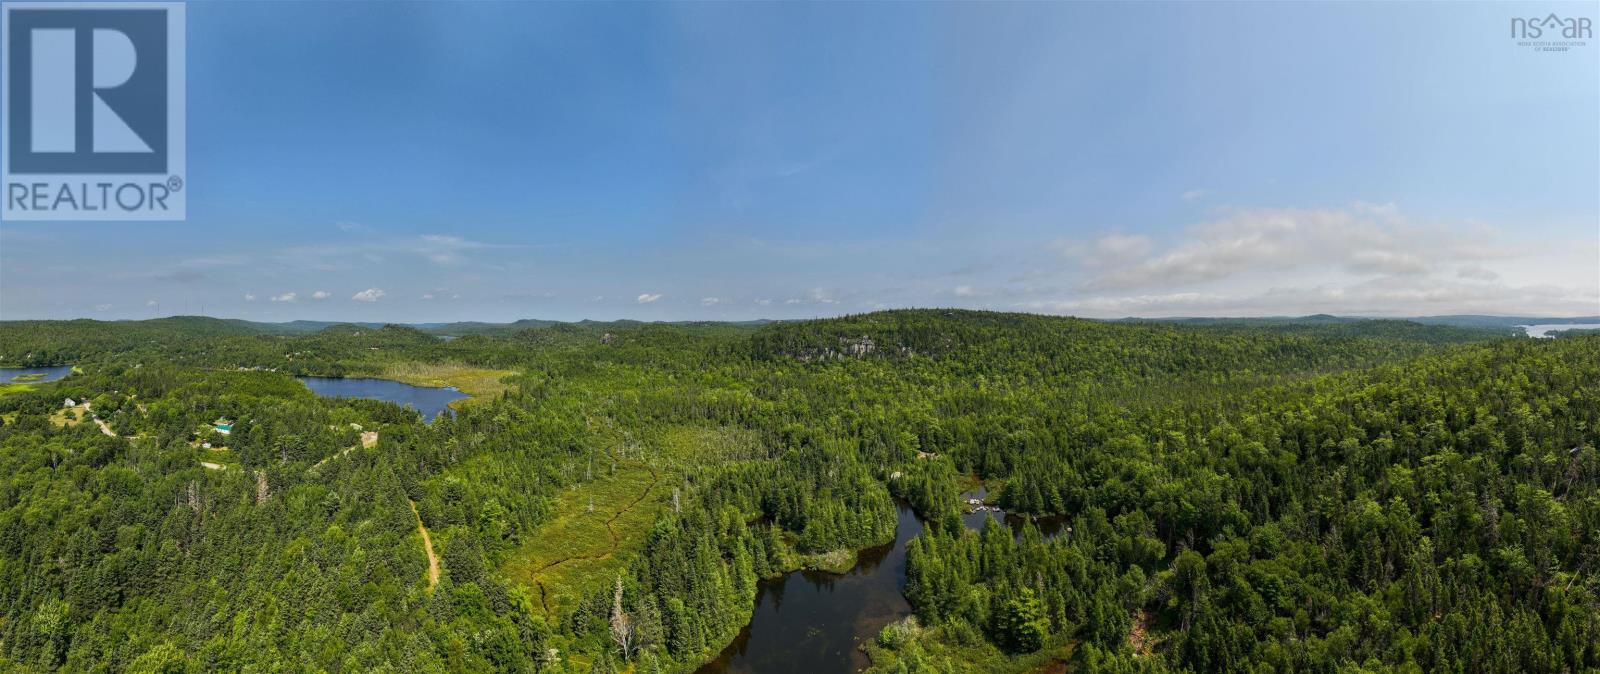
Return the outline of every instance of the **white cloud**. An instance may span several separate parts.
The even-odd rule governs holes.
[[[413,263],[423,261],[440,266],[455,266],[467,261],[474,255],[491,250],[521,248],[517,245],[485,243],[451,235],[430,234],[413,237],[354,241],[348,240],[288,247],[248,254],[233,254],[185,260],[182,265],[192,267],[235,266],[249,265],[326,272],[346,271],[364,264],[376,265],[391,262]],[[482,259],[472,259],[475,268],[500,269]],[[369,228],[357,225],[345,231],[364,232]]]
[[[1140,235],[1132,235],[1112,234],[1099,238],[1095,243],[1093,249],[1095,254],[1103,259],[1107,258],[1116,261],[1143,256],[1148,254],[1152,246],[1152,241],[1148,236]]]
[[[1026,310],[1100,317],[1243,316],[1284,316],[1323,313],[1359,316],[1418,316],[1469,313],[1497,314],[1572,315],[1592,310],[1600,300],[1590,291],[1539,284],[1518,286],[1465,283],[1413,277],[1384,277],[1348,285],[1334,284],[1276,287],[1257,292],[1196,292],[1190,291],[1024,302],[1013,305]]]
[[[520,291],[505,293],[500,298],[505,301],[522,302],[537,302],[551,299],[557,297],[558,293],[551,291]],[[443,289],[436,289],[430,294],[440,297],[445,297],[447,292]]]
[[[93,308],[97,311],[102,312],[110,311],[113,307],[113,304],[98,304]]]
[[[250,257],[240,254],[219,254],[183,259],[178,262],[177,266],[185,268],[213,268],[243,266],[250,263]]]
[[[958,285],[952,291],[954,296],[962,298],[976,298],[986,296],[990,293],[976,288],[970,285]]]
[[[1446,228],[1413,222],[1392,206],[1356,205],[1343,209],[1252,209],[1235,211],[1226,218],[1191,228],[1186,240],[1156,256],[1138,255],[1126,263],[1106,266],[1085,287],[1098,290],[1121,289],[1213,281],[1264,271],[1329,269],[1358,274],[1406,275],[1427,273],[1440,262],[1484,259],[1496,255],[1481,231],[1468,239],[1461,238],[1459,228]],[[1096,243],[1097,250],[1131,252],[1148,243],[1108,241],[1109,237]],[[1483,245],[1463,244],[1464,240],[1482,241]]]
[[[724,302],[722,299],[715,297],[705,297],[700,300],[701,306],[713,306]]]
[[[1112,233],[1100,237],[1088,243],[1069,241],[1056,242],[1055,246],[1067,257],[1091,268],[1101,268],[1122,265],[1135,261],[1149,254],[1153,246],[1152,240],[1146,235],[1127,235],[1119,233]]]
[[[244,301],[249,302],[253,302],[258,298],[253,294],[246,293],[243,297]]]
[[[1374,272],[1399,275],[1418,274],[1429,271],[1431,265],[1417,253],[1389,250],[1364,250],[1352,253],[1347,264],[1350,269],[1357,271]]]
[[[160,304],[156,300],[153,299],[146,301],[145,306],[148,307],[156,307]]]
[[[366,302],[375,302],[386,295],[385,291],[375,288],[370,288],[356,293],[352,296],[352,300]]]
[[[656,294],[644,293],[646,294],[640,294],[635,301],[640,304],[644,304],[653,303],[661,299],[663,295],[658,293]]]
[[[419,299],[426,301],[435,299],[435,295],[432,293],[426,293],[421,295]]]
[[[420,251],[428,260],[440,265],[453,265],[462,261],[464,253],[494,247],[489,244],[467,240],[461,237],[449,235],[424,235],[420,237],[421,243]]]
[[[1062,254],[1075,264],[1057,269],[1058,282],[1039,284],[1019,275],[1001,289],[1014,308],[1102,317],[1305,315],[1313,313],[1383,316],[1414,316],[1465,313],[1544,315],[1593,315],[1600,306],[1600,289],[1592,282],[1598,273],[1593,240],[1565,241],[1522,236],[1510,241],[1494,228],[1474,221],[1432,221],[1405,214],[1393,205],[1358,204],[1334,209],[1233,209],[1211,222],[1201,223],[1160,244],[1147,237],[1111,234],[1095,239],[1055,244]]]
[[[282,302],[291,303],[297,301],[297,293],[293,292],[286,292],[269,298],[269,301],[274,302]]]
[[[833,293],[822,287],[816,287],[807,292],[804,297],[790,298],[785,300],[785,304],[793,305],[800,304],[823,304],[827,305],[838,304],[839,300],[833,295]]]
[[[772,304],[772,300],[768,298],[756,299],[755,303],[760,306],[768,306]]]
[[[325,291],[319,290],[312,293],[311,298],[314,300],[325,300],[331,298],[331,293]]]
[[[1183,192],[1180,197],[1185,201],[1197,201],[1207,197],[1211,194],[1208,190],[1200,189],[1194,189]]]

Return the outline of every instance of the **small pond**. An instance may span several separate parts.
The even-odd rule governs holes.
[[[1007,513],[989,505],[985,510],[964,513],[962,517],[964,525],[969,529],[981,532],[987,520],[991,519],[1010,528],[1015,536],[1020,538],[1026,524],[1031,521],[1046,541],[1052,540],[1069,531],[1068,520],[1065,516],[1055,515],[1032,517],[1025,515]],[[986,486],[979,486],[977,489],[962,493],[961,498],[964,508],[971,507],[966,505],[969,499],[986,500],[988,493]]]
[[[470,397],[453,387],[421,387],[390,380],[367,378],[337,378],[304,376],[297,378],[316,394],[325,397],[377,399],[410,407],[418,411],[426,421],[430,422],[447,411],[450,402]]]
[[[854,672],[870,664],[859,645],[876,637],[883,627],[912,613],[904,595],[906,544],[923,530],[923,524],[907,504],[897,500],[897,526],[894,544],[860,551],[858,564],[844,575],[813,571],[797,571],[759,583],[753,620],[716,659],[700,668],[696,674]],[[1007,526],[1019,537],[1029,517],[988,510],[963,514],[964,525],[980,532],[990,518]],[[1065,516],[1030,518],[1048,541],[1070,531]],[[961,495],[962,501],[987,498],[987,489],[982,487]]]
[[[0,368],[0,384],[13,383],[41,383],[59,380],[71,373],[72,365],[41,367]]]
[[[854,672],[870,664],[858,647],[862,641],[874,639],[883,627],[910,614],[911,610],[902,593],[905,583],[906,544],[922,530],[922,524],[908,505],[897,501],[897,529],[894,543],[860,551],[858,564],[844,575],[813,571],[799,571],[759,583],[754,614],[750,623],[718,657],[698,670],[699,674],[738,673],[787,673]]]

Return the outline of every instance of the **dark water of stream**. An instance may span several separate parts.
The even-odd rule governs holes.
[[[1055,515],[1036,517],[1008,513],[998,510],[966,512],[961,517],[966,528],[981,532],[985,525],[985,521],[991,519],[1010,528],[1015,536],[1020,537],[1026,524],[1030,522],[1040,531],[1044,540],[1049,541],[1069,531],[1068,520],[1065,516]],[[963,493],[961,497],[963,503],[972,498],[982,500],[987,498],[987,487],[980,486],[975,490]]]
[[[861,551],[858,564],[844,575],[812,571],[798,571],[759,583],[753,620],[715,660],[701,667],[696,674],[813,674],[855,672],[870,664],[858,645],[875,638],[883,627],[912,613],[903,595],[906,579],[906,544],[923,530],[923,524],[908,505],[897,500],[897,527],[895,543]],[[968,528],[981,531],[989,518],[1009,527],[1019,536],[1029,518],[997,511],[964,513],[963,522]],[[1030,518],[1047,540],[1069,531],[1065,517]],[[980,488],[962,495],[963,504],[969,498],[985,499],[988,490]]]
[[[867,657],[857,647],[862,641],[873,639],[883,627],[912,613],[902,593],[904,587],[906,544],[922,530],[922,524],[908,505],[897,501],[897,530],[894,544],[860,551],[858,565],[844,575],[802,570],[760,583],[753,620],[717,658],[699,669],[699,674],[743,673],[791,673],[804,674],[857,671],[867,666]]]

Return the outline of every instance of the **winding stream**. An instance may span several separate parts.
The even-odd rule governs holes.
[[[902,594],[906,583],[906,544],[923,530],[923,523],[906,503],[896,500],[897,525],[894,543],[860,551],[858,564],[844,575],[815,571],[797,571],[759,583],[753,619],[716,659],[698,669],[696,674],[797,673],[856,672],[871,664],[858,645],[875,638],[884,626],[911,614],[911,608]],[[1019,534],[1029,518],[994,510],[965,513],[962,520],[968,528],[980,531],[991,518]],[[1034,524],[1048,540],[1070,531],[1065,517],[1033,518]],[[970,498],[985,499],[988,490],[981,487],[961,495],[963,502]]]
[[[894,544],[861,550],[857,565],[844,575],[813,571],[799,571],[759,583],[753,620],[716,659],[698,669],[699,674],[738,673],[795,673],[852,672],[866,667],[869,661],[857,647],[861,641],[874,638],[883,627],[912,613],[904,596],[906,543],[921,532],[923,525],[909,506],[897,500],[897,526]]]

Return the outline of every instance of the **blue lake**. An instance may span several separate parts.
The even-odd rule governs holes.
[[[39,383],[59,380],[69,375],[73,366],[65,366],[11,368],[0,368],[0,384],[13,382],[19,377],[26,377],[30,375],[44,375],[35,379],[29,378],[19,383]]]
[[[1572,324],[1545,324],[1518,326],[1523,328],[1528,336],[1534,338],[1549,338],[1551,332],[1567,330],[1589,330],[1600,329],[1600,324],[1586,323],[1574,323]]]
[[[431,422],[446,411],[450,402],[470,397],[453,387],[421,387],[390,380],[365,378],[338,378],[305,376],[297,378],[318,396],[328,397],[376,399],[410,407],[418,411],[424,419]]]

